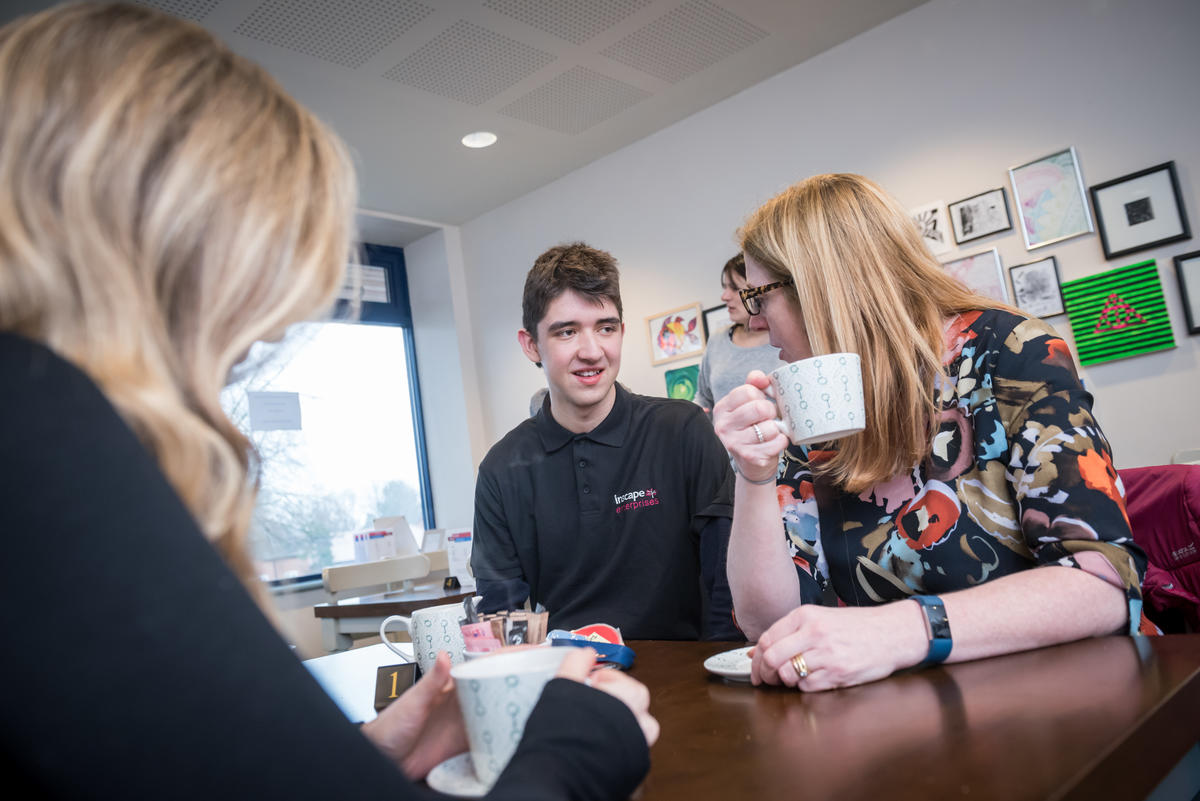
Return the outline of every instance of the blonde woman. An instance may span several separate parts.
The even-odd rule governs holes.
[[[969,291],[946,274],[927,252],[903,208],[874,183],[856,175],[821,175],[799,182],[754,212],[741,232],[749,287],[741,292],[754,329],[765,330],[785,362],[833,352],[857,352],[862,360],[867,421],[864,432],[823,446],[793,446],[767,422],[777,415],[763,374],[757,373],[715,405],[714,424],[738,472],[728,568],[737,622],[757,645],[752,667],[753,681],[818,690],[867,682],[914,665],[969,660],[1096,635],[1139,630],[1144,556],[1132,541],[1120,482],[1065,343],[1046,325]]]
[[[134,6],[83,4],[50,10],[0,28],[0,523],[7,563],[3,628],[23,635],[3,657],[10,685],[3,701],[0,730],[9,769],[39,796],[138,798],[414,798],[412,781],[466,746],[444,656],[429,676],[361,730],[349,723],[311,678],[257,607],[245,539],[254,498],[255,466],[251,446],[223,414],[217,397],[231,369],[255,341],[279,337],[290,323],[324,313],[343,278],[356,191],[352,169],[339,141],[260,70],[222,46],[201,28]],[[658,733],[643,685],[608,670],[584,687],[594,656],[572,656],[548,689],[493,797],[594,797],[625,798],[648,769],[647,745]]]

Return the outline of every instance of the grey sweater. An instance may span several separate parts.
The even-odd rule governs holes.
[[[778,355],[778,349],[768,344],[749,348],[735,345],[732,340],[734,325],[713,335],[709,341],[701,363],[695,401],[711,413],[712,406],[734,388],[743,384],[748,373],[756,368],[767,373],[783,364]]]

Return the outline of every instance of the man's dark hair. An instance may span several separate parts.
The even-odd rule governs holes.
[[[723,267],[721,275],[723,283],[726,282],[733,286],[734,284],[732,277],[735,273],[739,278],[746,280],[746,269],[745,265],[744,254],[739,252],[738,254],[728,260]]]
[[[538,324],[544,317],[551,302],[567,290],[572,290],[599,303],[606,299],[614,305],[619,319],[623,319],[617,263],[614,257],[607,252],[592,248],[580,242],[552,247],[537,258],[526,279],[522,300],[523,326],[536,341]]]

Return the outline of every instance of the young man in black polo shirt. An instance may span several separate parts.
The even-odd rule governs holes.
[[[519,607],[527,599],[549,610],[551,628],[573,628],[596,622],[617,625],[626,639],[743,639],[732,623],[730,597],[725,575],[725,554],[732,511],[732,479],[727,456],[702,410],[689,402],[633,395],[616,383],[624,328],[616,262],[611,255],[579,243],[553,248],[538,258],[526,279],[520,344],[527,357],[545,371],[549,392],[539,413],[515,428],[490,450],[480,466],[476,489],[472,565],[485,611]]]

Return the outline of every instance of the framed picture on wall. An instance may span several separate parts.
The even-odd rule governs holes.
[[[1042,318],[1065,314],[1065,309],[1061,293],[1059,276],[1055,256],[1050,256],[1039,260],[1009,268],[1015,305],[1032,315]]]
[[[731,325],[731,319],[726,305],[722,303],[716,306],[704,309],[704,318],[705,334],[706,338],[710,338],[715,334],[727,328]]]
[[[1005,303],[1010,302],[999,255],[996,247],[985,251],[943,263],[943,268],[951,275],[972,290]]]
[[[698,302],[646,317],[652,365],[656,365],[701,354],[705,348],[706,337],[702,320],[702,309]]]
[[[665,371],[666,395],[669,398],[694,401],[698,386],[699,364],[695,364]]]
[[[949,204],[948,208],[953,233],[956,243],[961,244],[1012,228],[1012,224],[1005,190],[1001,187]]]
[[[1058,242],[1093,231],[1077,155],[1073,146],[1011,168],[1009,172],[1022,231],[1026,246],[1029,250]]]
[[[1200,250],[1173,257],[1189,334],[1193,335],[1200,334]]]
[[[1173,160],[1093,186],[1090,192],[1105,256],[1109,259],[1168,243],[1187,239],[1191,236]]]
[[[941,200],[930,202],[910,209],[909,212],[929,250],[935,255],[945,254],[953,249],[950,232],[950,228],[946,213],[945,205]]]
[[[1136,356],[1177,347],[1156,261],[1152,259],[1142,262],[1063,282],[1061,288],[1080,364],[1086,366],[1097,363]]]

